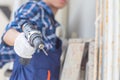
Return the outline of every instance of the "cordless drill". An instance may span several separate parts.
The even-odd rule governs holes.
[[[44,50],[42,51],[46,54],[44,55],[48,55],[44,49],[44,45],[42,40],[42,36],[41,32],[36,29],[35,29],[33,25],[29,23],[25,23],[22,28],[26,38],[31,46],[37,49],[39,49]],[[30,59],[26,58],[20,58],[20,62],[24,65],[27,65],[30,61]]]

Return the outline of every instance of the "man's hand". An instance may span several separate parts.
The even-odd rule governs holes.
[[[34,55],[35,49],[36,48],[34,48],[30,45],[25,37],[24,33],[20,33],[15,40],[14,45],[14,49],[17,55],[18,55],[23,58],[32,58],[33,53]]]

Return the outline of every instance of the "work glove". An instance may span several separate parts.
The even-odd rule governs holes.
[[[29,43],[25,37],[24,33],[20,33],[15,40],[14,45],[14,49],[17,55],[21,57],[22,58],[26,58],[24,59],[29,58],[29,59],[32,58],[33,53],[34,55],[35,50],[36,49],[32,47]]]

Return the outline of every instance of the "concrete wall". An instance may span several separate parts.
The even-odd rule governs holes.
[[[69,15],[68,26],[67,33],[67,37],[70,38],[72,34],[74,37],[84,38],[86,39],[90,38],[94,38],[95,36],[95,24],[94,26],[95,20],[95,5],[96,7],[95,3],[96,4],[95,0],[70,0],[69,7]]]

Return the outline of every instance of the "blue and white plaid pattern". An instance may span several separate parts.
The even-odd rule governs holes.
[[[2,68],[4,64],[9,62],[13,61],[15,57],[15,53],[12,46],[9,46],[4,43],[2,39],[1,41],[0,48],[0,68]]]
[[[16,11],[14,19],[11,23],[7,25],[6,30],[6,31],[10,29],[11,28],[13,28],[21,32],[22,32],[21,26],[25,23],[28,22],[32,23],[36,29],[37,28],[40,32],[41,30],[41,32],[43,36],[43,40],[45,45],[45,49],[48,50],[54,50],[56,45],[56,38],[57,38],[55,34],[56,27],[59,26],[59,23],[55,20],[54,15],[52,11],[49,6],[48,6],[42,1],[37,2],[33,1],[29,1],[31,2],[26,2],[28,3],[24,4]],[[14,48],[4,44],[1,44],[1,49],[2,51],[0,53],[0,67],[2,63],[3,65],[4,61],[6,61],[13,60],[15,55],[15,53],[13,49]],[[7,55],[10,57],[5,57],[3,56]],[[4,43],[3,40],[2,43]]]

